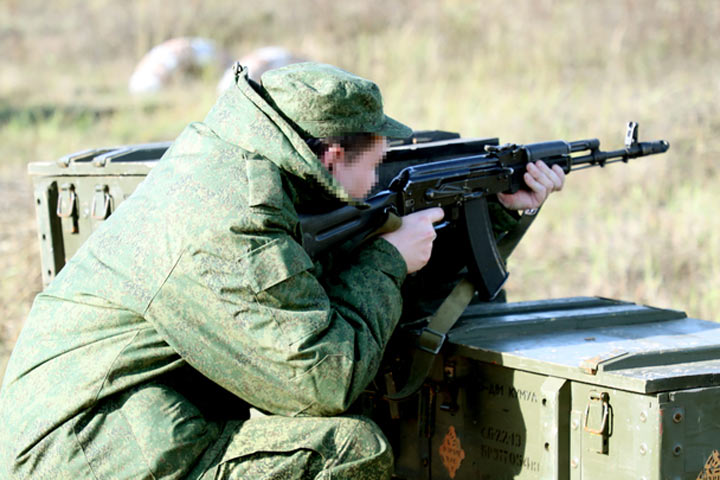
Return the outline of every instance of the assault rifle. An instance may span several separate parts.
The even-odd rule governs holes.
[[[489,216],[487,202],[488,197],[502,192],[511,193],[528,188],[523,179],[527,163],[542,160],[549,166],[558,165],[566,172],[604,165],[620,161],[627,163],[629,159],[666,152],[670,146],[667,141],[638,142],[638,123],[630,122],[627,128],[624,148],[612,151],[601,151],[598,138],[570,142],[559,140],[527,144],[483,145],[484,151],[473,154],[462,154],[454,158],[408,166],[393,178],[386,189],[367,198],[365,207],[346,206],[325,214],[301,215],[301,227],[303,235],[303,247],[313,257],[342,244],[344,248],[353,248],[374,234],[391,220],[426,208],[437,207],[445,208],[445,220],[436,229],[461,226],[468,240],[472,259],[467,265],[479,297],[490,301],[499,293],[508,276],[505,264],[507,254],[497,244]]]

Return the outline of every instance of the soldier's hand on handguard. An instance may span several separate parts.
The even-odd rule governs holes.
[[[402,217],[402,226],[397,230],[382,235],[382,237],[396,247],[401,254],[407,265],[408,273],[413,273],[424,267],[430,259],[433,242],[437,235],[432,225],[444,217],[444,211],[440,208],[432,208],[417,212]]]
[[[498,199],[503,206],[511,210],[517,210],[534,209],[539,208],[552,192],[562,190],[565,179],[565,174],[559,165],[554,165],[552,169],[547,166],[543,161],[527,163],[527,171],[523,177],[525,182],[531,190],[520,190],[513,194],[498,194]]]

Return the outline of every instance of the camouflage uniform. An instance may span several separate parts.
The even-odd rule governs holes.
[[[319,64],[291,65],[300,76],[270,73],[263,79],[267,92],[260,96],[242,74],[202,122],[189,125],[143,183],[88,240],[45,292],[37,297],[8,366],[0,394],[0,478],[67,479],[170,478],[388,478],[393,462],[388,444],[376,426],[366,419],[340,416],[372,379],[401,310],[400,288],[407,270],[400,254],[386,240],[378,239],[358,250],[337,268],[326,262],[313,263],[301,247],[296,205],[325,205],[353,201],[308,149],[298,131],[321,137],[344,119],[346,131],[382,131],[387,125],[374,83],[361,84],[354,76],[342,88],[322,80],[330,75],[349,75]],[[309,87],[316,91],[357,98],[353,88],[370,89],[360,102],[329,106],[303,102],[293,105],[287,91]],[[248,420],[248,404],[274,415]],[[323,122],[302,115],[325,108],[329,121]]]

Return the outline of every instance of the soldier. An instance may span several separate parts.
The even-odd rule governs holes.
[[[406,216],[400,229],[363,245],[347,258],[327,258],[314,264],[301,247],[297,211],[360,203],[375,179],[374,170],[383,157],[387,137],[409,136],[410,129],[385,115],[377,85],[329,65],[303,63],[267,72],[258,86],[242,71],[202,122],[189,125],[141,185],[87,241],[48,288],[37,297],[6,371],[0,397],[0,478],[62,479],[217,478],[390,478],[393,456],[381,431],[368,419],[341,415],[376,374],[383,350],[401,313],[400,287],[407,274],[421,268],[429,260],[434,234],[432,224],[442,218],[442,210],[433,209]],[[562,188],[563,173],[540,165],[531,167],[526,181],[533,190],[500,199],[510,209],[538,207],[551,191]],[[273,415],[248,419],[248,405]]]

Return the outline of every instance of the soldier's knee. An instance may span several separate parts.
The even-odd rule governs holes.
[[[349,441],[355,442],[366,445],[375,449],[380,449],[385,448],[387,442],[380,428],[371,420],[365,417],[359,416],[345,416],[341,417],[336,417],[338,422],[336,430],[336,439],[342,441],[343,436]]]
[[[362,470],[362,476],[356,478],[389,478],[392,472],[393,456],[389,443],[379,427],[369,419],[359,416],[347,416],[343,417],[336,417],[337,422],[334,433],[338,456],[334,459],[335,468],[342,470]],[[368,472],[373,475],[367,476]]]

